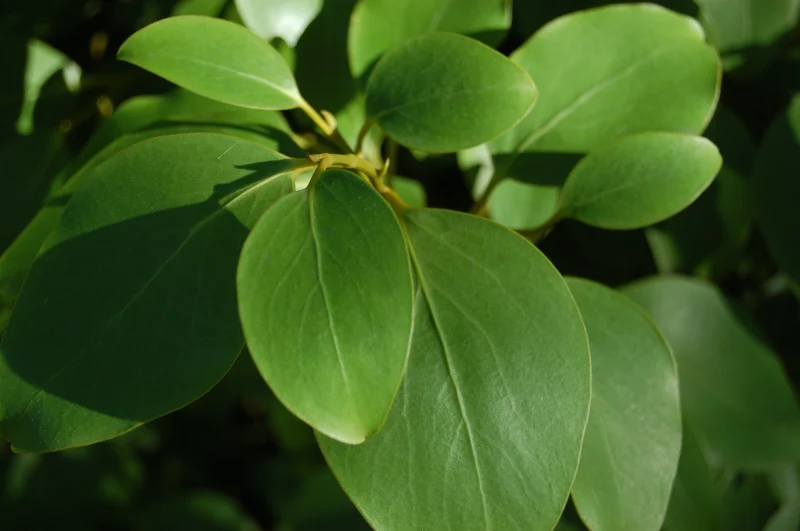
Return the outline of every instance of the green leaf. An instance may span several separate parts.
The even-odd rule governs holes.
[[[354,11],[348,39],[348,51],[352,73],[357,78],[362,77],[385,52],[411,38],[421,34],[436,31],[460,33],[480,40],[491,46],[499,44],[511,24],[511,0],[361,0]]]
[[[695,20],[650,4],[616,5],[567,15],[549,23],[512,54],[511,58],[525,69],[536,82],[540,92],[540,99],[535,110],[513,130],[496,141],[495,153],[517,153],[528,151],[583,153],[617,136],[640,132],[657,130],[696,134],[704,129],[711,117],[718,98],[720,65],[717,53],[705,43],[702,30]]]
[[[496,186],[489,197],[488,210],[491,218],[510,228],[519,230],[532,229],[544,225],[558,210],[560,191],[559,186],[549,186],[535,185],[511,179],[505,179]]]
[[[722,158],[713,143],[701,137],[671,133],[653,132],[623,137],[600,147],[581,160],[569,176],[563,188],[560,211],[561,215],[574,218],[590,225],[608,229],[633,229],[650,225],[676,214],[694,201],[709,185],[722,165]]]
[[[626,297],[600,284],[571,277],[567,283],[577,303],[588,332],[592,363],[592,403],[578,470],[572,490],[575,507],[588,528],[594,531],[657,531],[661,528],[677,468],[681,444],[681,421],[677,369],[669,349],[659,331],[645,313]]]
[[[763,531],[796,531],[800,526],[800,500],[795,500],[784,505],[769,519]]]
[[[287,174],[297,163],[255,144],[222,135],[192,134],[159,137],[144,141],[119,153],[94,170],[85,184],[74,193],[54,233],[49,237],[28,276],[0,348],[0,433],[19,451],[48,451],[105,440],[181,407],[208,391],[227,371],[244,345],[236,306],[235,269],[242,244],[259,214],[293,187]]]
[[[370,76],[366,90],[366,107],[369,118],[376,121],[388,135],[407,147],[432,152],[456,151],[477,145],[497,136],[516,124],[530,111],[536,100],[538,90],[528,75],[502,55],[477,41],[455,34],[433,33],[414,38],[394,48],[381,59]]]
[[[172,16],[192,15],[196,15],[214,17],[218,16],[228,2],[228,0],[179,0],[171,12]]]
[[[738,52],[750,47],[770,45],[796,25],[799,5],[797,0],[771,0],[766,2],[762,0],[694,0],[700,8],[701,21],[708,32],[710,40],[723,52]]]
[[[306,105],[298,90],[290,69],[280,54],[265,41],[238,24],[222,20],[197,16],[181,16],[168,18],[147,26],[130,37],[119,49],[118,58],[141,67],[199,95],[233,105],[257,109],[273,110],[289,109]]]
[[[426,206],[427,198],[425,189],[420,182],[412,179],[397,176],[393,176],[391,181],[391,185],[403,202],[413,208],[422,208]]]
[[[590,396],[590,372],[587,339],[577,308],[562,278],[542,254],[521,237],[489,221],[465,214],[440,210],[410,210],[403,219],[419,281],[416,298],[414,332],[407,374],[386,424],[378,435],[358,446],[346,446],[318,434],[321,449],[342,486],[371,525],[383,531],[431,529],[500,529],[552,530],[561,515],[577,467]]]
[[[382,427],[401,382],[408,354],[412,321],[412,280],[406,244],[396,217],[377,192],[354,174],[343,170],[329,170],[303,192],[290,195],[270,209],[257,224],[244,247],[238,271],[239,307],[247,344],[262,375],[277,396],[289,410],[321,432],[346,443],[357,444],[374,435]]]
[[[646,308],[664,334],[675,354],[679,369],[682,409],[714,466],[724,465],[754,470],[762,470],[796,461],[800,458],[800,410],[778,360],[773,353],[737,320],[721,293],[710,283],[681,277],[656,277],[627,286],[625,292]]]
[[[660,272],[665,273],[688,271],[721,278],[736,264],[736,260],[747,241],[753,220],[754,203],[748,182],[752,170],[755,148],[747,130],[741,120],[719,107],[717,113],[704,135],[717,145],[723,158],[723,167],[714,181],[693,204],[675,216],[647,230],[647,237]]]
[[[246,26],[259,36],[265,39],[282,38],[290,46],[294,47],[302,34],[314,18],[318,15],[322,8],[323,0],[293,0],[288,2],[283,0],[235,0],[236,6]]]
[[[800,195],[800,179],[796,178],[800,170],[800,140],[797,135],[800,130],[800,97],[795,96],[786,114],[777,119],[767,132],[757,156],[754,171],[754,186],[757,204],[757,222],[772,256],[784,274],[790,278],[796,285],[800,285],[800,247],[797,243],[797,227],[800,227],[800,211],[797,207],[797,199]]]
[[[692,429],[684,423],[680,459],[664,524],[665,531],[721,531],[721,501],[713,483],[712,474],[702,449],[699,444]]]

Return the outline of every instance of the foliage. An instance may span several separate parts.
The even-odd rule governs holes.
[[[644,531],[780,531],[800,528],[799,300],[800,94],[797,0],[664,0],[660,5],[581,0],[548,3],[504,0],[187,0],[95,3],[50,0],[6,6],[0,16],[4,52],[0,85],[0,493],[2,529],[418,530],[429,529]]]

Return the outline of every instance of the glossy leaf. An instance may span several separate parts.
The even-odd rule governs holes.
[[[293,187],[287,173],[296,163],[262,147],[223,135],[195,134],[160,137],[141,142],[117,154],[95,169],[86,184],[75,191],[54,233],[48,238],[27,279],[0,347],[0,434],[19,451],[46,451],[91,443],[110,438],[183,406],[209,390],[227,371],[244,345],[236,307],[235,270],[242,243],[258,215]]]
[[[795,97],[786,114],[778,118],[768,131],[757,155],[754,172],[754,185],[757,203],[757,222],[772,256],[784,274],[790,278],[796,285],[800,285],[800,246],[798,246],[797,229],[800,225],[800,211],[797,207],[797,199],[800,195],[800,181],[797,177],[800,170],[800,139],[797,134],[800,130],[800,97]]]
[[[358,444],[377,433],[385,420],[400,385],[408,353],[412,321],[412,283],[408,254],[399,224],[389,205],[368,185],[351,172],[330,169],[301,193],[290,195],[270,209],[257,224],[244,247],[238,271],[239,307],[247,344],[262,375],[278,397],[290,411],[320,431],[345,443]]]
[[[656,277],[629,285],[625,291],[644,307],[653,318],[673,349],[679,368],[682,409],[714,466],[725,465],[733,467],[760,470],[796,461],[800,456],[800,410],[781,366],[774,354],[737,320],[720,292],[711,285],[702,281],[679,277]]]
[[[590,372],[586,335],[574,302],[562,278],[540,252],[522,238],[489,221],[464,214],[437,210],[410,210],[403,219],[419,281],[416,298],[414,332],[407,374],[386,424],[377,436],[358,446],[343,445],[319,435],[322,451],[342,486],[371,525],[378,530],[504,529],[552,530],[562,513],[577,466],[589,404]]]
[[[713,183],[688,208],[647,231],[647,237],[660,273],[689,271],[720,278],[733,267],[750,234],[754,212],[754,203],[749,182],[752,171],[755,148],[745,125],[735,116],[720,107],[704,135],[717,145],[723,158],[723,166]]]
[[[243,20],[249,29],[262,38],[269,39],[280,37],[291,46],[295,46],[298,40],[306,28],[322,9],[323,0],[293,0],[288,2],[283,0],[236,0],[236,6]]]
[[[785,33],[789,32],[796,25],[799,6],[798,0],[771,0],[766,2],[762,0],[694,0],[700,8],[701,19],[709,34],[709,39],[723,52],[738,52],[750,47],[770,45]]]
[[[680,459],[664,524],[665,531],[721,531],[721,501],[714,485],[711,471],[709,465],[693,431],[688,425],[684,424]]]
[[[512,54],[511,58],[525,69],[536,82],[541,97],[534,111],[514,129],[498,141],[494,153],[517,153],[528,151],[583,153],[615,137],[633,133],[656,130],[695,134],[703,130],[712,116],[719,90],[719,59],[715,51],[705,43],[702,30],[695,20],[650,4],[615,5],[567,15],[549,23]]]
[[[407,147],[432,152],[456,151],[477,145],[499,135],[520,121],[530,110],[536,101],[537,93],[536,86],[527,74],[499,53],[474,40],[454,34],[433,33],[411,39],[386,54],[376,66],[369,79],[366,90],[366,107],[369,118],[376,121],[388,135]]]
[[[352,74],[357,78],[362,77],[383,54],[394,46],[420,34],[436,31],[460,33],[480,40],[491,46],[499,44],[511,23],[511,2],[507,0],[361,0],[354,11],[348,39],[348,50]]]
[[[626,297],[602,285],[586,280],[570,278],[567,283],[577,303],[588,332],[592,363],[592,403],[578,470],[572,490],[572,496],[580,516],[591,531],[658,531],[661,527],[678,465],[681,443],[681,418],[676,364],[661,334],[646,314]]]
[[[141,67],[199,95],[233,105],[258,109],[289,109],[304,105],[291,71],[280,54],[266,42],[240,25],[222,20],[197,16],[182,16],[168,18],[147,26],[130,37],[119,49],[118,58]]]
[[[561,214],[594,226],[610,229],[633,229],[653,224],[675,214],[689,205],[708,187],[722,165],[722,158],[713,143],[701,137],[671,133],[654,132],[622,137],[593,151],[576,166],[565,183],[561,198]]]

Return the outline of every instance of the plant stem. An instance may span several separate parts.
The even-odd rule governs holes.
[[[368,161],[354,154],[332,154],[325,153],[321,154],[309,154],[306,159],[319,165],[318,170],[321,166],[323,170],[329,167],[336,167],[340,168],[353,169],[362,173],[368,177],[373,186],[379,182],[379,169],[377,169]]]
[[[361,155],[363,148],[363,144],[366,137],[374,122],[371,120],[366,120],[359,132],[356,143],[355,152],[357,155]]]
[[[341,149],[345,153],[351,153],[352,150],[335,127],[333,126],[305,100],[302,100],[299,107],[329,139],[335,143],[337,147]]]

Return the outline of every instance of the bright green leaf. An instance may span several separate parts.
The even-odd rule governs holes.
[[[671,133],[654,132],[637,134],[620,138],[600,147],[581,160],[569,176],[563,188],[560,211],[562,215],[598,227],[610,229],[633,229],[653,224],[675,214],[692,203],[711,182],[722,165],[722,159],[714,144],[701,137]]]
[[[425,189],[420,182],[412,179],[402,177],[394,176],[391,182],[392,187],[401,199],[408,205],[414,208],[422,208],[426,206],[427,200]]]
[[[132,35],[119,49],[118,58],[141,67],[199,95],[233,105],[257,109],[289,109],[305,105],[289,68],[280,54],[268,43],[238,24],[222,20],[197,16],[182,16],[164,19],[148,26]]]
[[[661,334],[646,314],[627,298],[606,287],[587,280],[572,278],[567,283],[577,303],[588,332],[592,363],[592,402],[579,467],[572,490],[575,507],[591,531],[658,531],[661,527],[677,468],[681,444],[681,418],[676,364]]]
[[[587,339],[577,308],[562,278],[542,254],[521,237],[489,221],[465,214],[440,210],[411,210],[403,216],[419,281],[411,354],[406,376],[387,423],[377,436],[358,446],[343,445],[319,435],[322,451],[342,486],[372,526],[383,531],[462,529],[497,529],[552,530],[561,515],[577,466],[589,404],[590,374]]]
[[[770,45],[794,27],[797,21],[799,2],[794,0],[694,0],[700,8],[701,19],[709,34],[710,39],[722,52],[738,52],[750,47]]]
[[[665,531],[721,531],[721,501],[713,483],[712,473],[704,454],[693,432],[688,425],[684,424],[683,431],[683,439],[679,464],[670,498],[664,525]]]
[[[511,0],[361,0],[354,11],[348,39],[348,49],[352,74],[357,78],[362,77],[383,54],[394,46],[418,35],[434,31],[461,33],[480,40],[491,46],[499,44],[511,23]]]
[[[800,248],[797,229],[800,225],[800,211],[796,202],[800,196],[800,135],[800,97],[795,97],[786,114],[777,119],[767,132],[756,160],[754,172],[754,185],[757,203],[757,222],[766,242],[770,252],[780,268],[796,285],[800,285]]]
[[[476,41],[456,34],[433,33],[414,38],[394,48],[381,59],[370,76],[366,90],[366,106],[368,116],[379,124],[388,135],[407,147],[432,152],[456,151],[477,145],[499,135],[520,121],[530,110],[536,101],[537,89],[530,77],[521,69],[499,53]]]
[[[296,163],[258,145],[223,135],[195,134],[158,137],[144,141],[117,154],[95,169],[85,185],[75,191],[59,223],[31,269],[0,347],[0,434],[20,451],[45,451],[92,443],[119,435],[145,422],[181,407],[209,390],[227,371],[244,345],[236,305],[235,272],[241,246],[260,213],[293,187],[287,173]]]
[[[679,369],[682,409],[714,466],[720,465],[759,470],[794,462],[800,458],[800,410],[781,366],[774,354],[737,320],[721,293],[712,285],[702,281],[679,277],[657,277],[629,285],[624,291],[645,307],[664,334],[675,354]]]
[[[245,243],[238,271],[239,307],[247,344],[262,375],[278,397],[290,411],[320,431],[343,442],[357,444],[377,433],[385,420],[400,385],[408,353],[412,320],[412,281],[408,254],[399,223],[388,204],[368,185],[351,172],[330,169],[304,191],[286,197],[265,214]]]
[[[517,153],[528,151],[583,153],[617,136],[646,131],[660,130],[696,134],[702,131],[712,116],[719,90],[719,59],[714,49],[705,43],[702,30],[695,20],[650,4],[609,6],[567,15],[549,23],[512,54],[511,58],[525,69],[536,82],[540,92],[540,99],[534,111],[505,137],[498,139],[494,153]]]
[[[236,6],[245,24],[256,34],[265,39],[280,37],[293,48],[304,31],[322,9],[323,0],[236,0]]]

